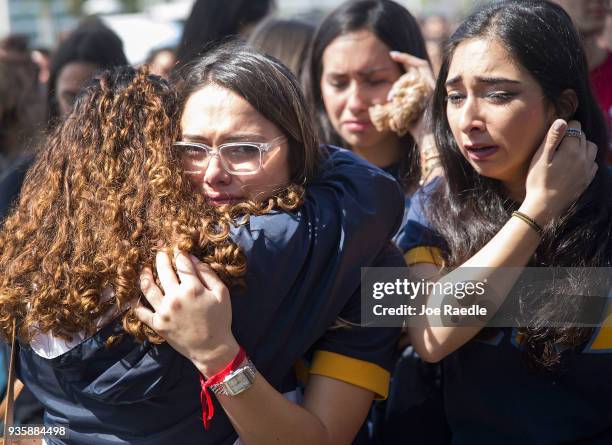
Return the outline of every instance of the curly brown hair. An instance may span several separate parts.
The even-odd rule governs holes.
[[[190,251],[210,265],[229,286],[238,283],[246,268],[246,259],[240,248],[229,239],[230,226],[238,215],[262,214],[277,206],[290,211],[300,205],[303,189],[290,185],[265,203],[245,202],[230,208],[213,209],[183,178],[178,153],[171,148],[179,133],[180,102],[175,90],[161,78],[126,67],[101,73],[81,94],[72,113],[49,137],[26,177],[18,203],[5,221],[0,234],[3,249],[0,255],[0,332],[8,338],[15,320],[21,340],[28,342],[36,332],[50,332],[67,340],[76,332],[95,333],[97,319],[113,310],[121,311],[140,297],[137,279],[143,265],[152,263],[156,251],[164,245]],[[161,343],[161,337],[137,319],[130,308],[121,315],[125,331],[138,339]],[[105,289],[112,289],[113,297],[105,301],[102,295]]]

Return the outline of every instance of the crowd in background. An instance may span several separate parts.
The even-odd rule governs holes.
[[[0,77],[3,109],[0,169],[6,175],[11,163],[33,150],[40,136],[62,109],[66,112],[80,88],[96,71],[125,63],[121,41],[95,17],[84,19],[78,30],[60,36],[61,40],[55,48],[31,48],[26,36],[14,35],[3,38],[0,45],[0,59],[3,76]],[[302,72],[308,45],[317,24],[298,19],[276,19],[272,2],[248,2],[246,8],[240,1],[223,3],[198,1],[194,6],[192,13],[185,23],[182,40],[177,48],[167,47],[156,48],[144,59],[151,73],[166,77],[207,47],[233,36],[239,36],[257,48],[280,59],[299,77]],[[596,91],[601,90],[600,101],[604,115],[611,119],[610,89],[605,68],[607,49],[612,46],[612,20],[608,14],[605,27],[593,26],[592,20],[579,10],[579,5],[571,12],[585,42]],[[444,45],[461,17],[446,17],[440,13],[419,17],[419,23],[434,74],[438,72]]]
[[[149,73],[174,81],[182,70],[189,70],[204,55],[230,40],[239,39],[257,51],[280,60],[301,83],[310,111],[323,142],[352,149],[355,153],[393,176],[401,185],[406,205],[403,224],[411,218],[408,211],[419,187],[425,186],[438,176],[441,163],[434,163],[434,175],[424,177],[422,165],[439,156],[425,151],[435,145],[432,135],[424,135],[420,129],[413,129],[400,136],[391,132],[366,132],[363,120],[370,105],[384,101],[391,86],[407,70],[414,67],[433,73],[432,81],[449,66],[443,67],[445,48],[462,18],[433,15],[416,18],[400,6],[385,20],[354,9],[355,2],[348,1],[318,23],[275,18],[272,0],[197,0],[184,26],[182,39],[176,48],[164,47],[153,50],[146,59]],[[0,40],[0,217],[4,219],[16,201],[27,171],[33,164],[41,143],[72,111],[82,89],[103,70],[128,65],[121,40],[96,17],[89,17],[51,49],[31,48],[22,36],[10,36]],[[406,433],[406,426],[412,429],[413,443],[449,443],[450,431],[445,416],[441,391],[440,365],[424,363],[409,345],[395,352],[391,390],[387,402],[376,401],[355,442],[364,444],[371,440],[381,443],[400,443],[397,438]],[[558,0],[573,19],[584,46],[592,88],[609,130],[612,123],[612,19],[605,1],[600,2],[605,20],[595,12],[582,8],[582,1]],[[42,423],[42,409],[32,394],[24,390],[17,405],[16,418],[17,423]],[[399,231],[393,239],[406,255],[419,246],[408,243]],[[367,67],[374,62],[386,67],[386,74],[367,73]],[[608,134],[607,162],[612,166],[612,139]],[[356,117],[354,121],[344,122],[347,109]],[[0,362],[6,368],[7,350],[4,350]],[[0,371],[0,387],[6,383],[6,374]],[[389,86],[381,94],[381,82]],[[454,258],[457,267],[464,262]],[[389,57],[389,49],[398,53]],[[422,437],[418,431],[428,431]]]

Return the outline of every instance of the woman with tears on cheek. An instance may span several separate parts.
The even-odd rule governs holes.
[[[9,339],[16,325],[19,340],[17,369],[23,382],[44,405],[46,426],[66,426],[67,437],[47,437],[52,444],[235,444],[240,437],[245,443],[350,443],[363,422],[373,398],[387,396],[390,360],[400,329],[367,329],[360,326],[360,266],[402,265],[401,255],[388,241],[400,225],[402,194],[397,182],[349,152],[318,145],[298,83],[286,67],[239,44],[216,49],[193,66],[182,84],[181,97],[164,79],[127,68],[104,72],[78,97],[74,112],[53,132],[28,175],[21,198],[1,229],[0,282],[0,329]],[[306,355],[311,359],[310,375],[301,405],[294,363]],[[156,312],[138,304],[142,289]],[[159,246],[179,249],[174,262]],[[156,262],[157,279],[145,268],[139,283],[140,270]]]
[[[468,281],[487,282],[494,292],[486,292],[490,308],[499,308],[526,266],[565,267],[609,267],[612,259],[610,232],[612,226],[609,176],[602,163],[606,145],[605,126],[590,89],[584,49],[568,15],[559,7],[546,1],[505,1],[487,6],[466,19],[450,39],[434,94],[434,132],[445,175],[417,192],[399,243],[408,253],[410,268],[417,277],[450,284]],[[593,301],[565,296],[554,290],[546,291],[547,305],[534,307],[528,295],[520,295],[520,302],[535,312],[528,314],[535,322],[525,327],[482,330],[483,321],[462,316],[463,327],[446,324],[437,317],[420,317],[407,329],[412,343],[424,359],[436,362],[442,360],[446,411],[454,444],[582,443],[587,444],[608,443],[612,438],[612,416],[607,404],[612,392],[609,376],[612,369],[609,329],[550,325],[568,314],[579,319]],[[590,283],[579,274],[568,278],[569,294],[588,295]],[[435,292],[422,299],[429,307],[439,307],[456,299],[446,300]],[[455,270],[441,277],[439,270],[442,264]]]
[[[222,215],[239,218],[242,213],[258,214],[274,206],[298,212],[251,216],[248,223],[232,230],[233,238],[247,254],[246,294],[228,290],[207,264],[184,252],[174,252],[175,271],[169,254],[160,252],[156,260],[157,284],[149,267],[142,270],[140,287],[153,308],[138,307],[136,315],[168,341],[179,352],[190,359],[201,373],[201,383],[213,393],[244,444],[267,444],[272,442],[336,444],[350,443],[361,426],[374,397],[386,397],[390,362],[399,329],[366,329],[360,325],[360,265],[397,266],[404,264],[400,253],[389,245],[393,224],[380,225],[378,213],[354,222],[336,212],[336,196],[346,200],[349,207],[367,208],[346,193],[345,187],[356,187],[376,170],[364,163],[346,151],[316,145],[297,85],[285,67],[239,46],[229,46],[206,56],[186,74],[182,94],[184,101],[181,123],[182,138],[174,144],[194,193],[199,194]],[[297,404],[296,385],[291,365],[303,355],[311,358],[310,374],[301,406]],[[288,91],[286,100],[300,113],[292,115],[278,106],[279,98],[260,97],[281,86]],[[271,339],[256,338],[266,324]],[[380,232],[373,237],[367,235],[367,226]],[[205,417],[214,408],[206,401]],[[340,222],[343,234],[333,228]],[[395,210],[396,218],[402,216],[399,207]],[[399,201],[391,200],[386,211]],[[356,281],[348,286],[350,276]]]
[[[319,135],[324,142],[349,148],[360,156],[391,174],[401,183],[408,197],[415,191],[421,175],[419,167],[419,150],[434,144],[431,138],[422,139],[422,125],[414,125],[401,136],[389,129],[378,131],[370,117],[370,108],[387,102],[394,85],[407,70],[416,69],[427,83],[433,85],[433,78],[423,38],[417,21],[406,8],[391,0],[358,0],[344,2],[324,18],[315,33],[310,49],[308,64],[304,72],[304,84],[308,101],[315,114]]]

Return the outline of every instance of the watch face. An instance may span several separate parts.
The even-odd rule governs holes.
[[[244,370],[240,370],[239,372],[234,375],[229,379],[225,382],[227,390],[230,395],[237,395],[251,386],[252,382]]]

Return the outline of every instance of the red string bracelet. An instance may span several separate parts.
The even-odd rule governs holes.
[[[246,357],[246,350],[241,346],[239,351],[232,361],[222,370],[207,379],[201,372],[200,375],[201,391],[200,398],[202,409],[202,418],[205,429],[208,430],[212,419],[214,415],[214,406],[210,392],[210,387],[215,384],[222,382],[226,376],[233,372],[242,364]]]

